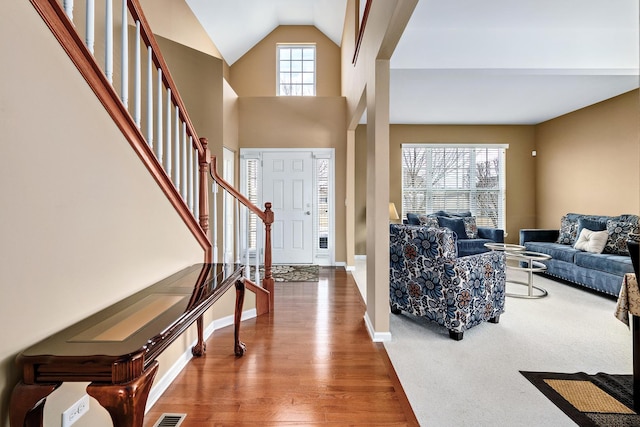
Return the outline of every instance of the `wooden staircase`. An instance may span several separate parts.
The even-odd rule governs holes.
[[[232,196],[237,206],[235,224],[239,227],[240,219],[255,215],[264,225],[264,278],[251,281],[248,265],[236,265],[236,269],[242,270],[246,287],[256,294],[256,308],[258,316],[273,310],[274,282],[271,272],[271,225],[274,219],[270,203],[266,203],[264,211],[257,207],[220,176],[216,168],[216,160],[209,151],[207,139],[198,136],[157,42],[138,0],[106,0],[106,9],[99,11],[95,9],[94,0],[83,0],[75,5],[73,0],[30,0],[131,146],[202,248],[205,263],[215,262],[212,248],[219,246],[212,240],[209,228],[210,217],[221,215],[221,212],[209,212],[209,182],[214,183],[218,188]],[[105,51],[104,60],[94,57],[94,51]],[[95,28],[105,28],[104,34],[96,34]],[[113,39],[119,39],[119,45],[115,47]]]

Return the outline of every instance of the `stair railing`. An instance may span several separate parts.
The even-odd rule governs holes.
[[[217,161],[215,156],[210,156],[210,171],[211,177],[218,187],[234,198],[236,202],[235,214],[236,238],[249,235],[249,215],[255,215],[264,225],[264,276],[262,279],[262,288],[269,292],[269,305],[273,308],[274,300],[274,280],[272,274],[272,254],[271,229],[274,219],[274,214],[271,209],[272,205],[270,202],[265,203],[265,210],[263,211],[222,178],[217,171]],[[254,283],[260,283],[260,253],[261,245],[260,239],[256,238],[255,263],[253,281],[251,280],[250,271],[250,257],[246,254],[244,267],[245,275],[245,283],[255,286]],[[202,137],[201,142],[206,151],[208,145],[207,140]],[[238,252],[237,260],[241,259]],[[254,292],[256,292],[255,288],[251,287]],[[260,315],[260,308],[258,312]]]
[[[208,234],[207,184],[201,179],[207,173],[199,168],[205,153],[153,34],[137,0],[104,0],[106,7],[100,14],[95,8],[95,0],[61,0],[30,0],[61,44],[163,191],[179,213],[205,252],[205,261],[211,261],[211,244]]]
[[[101,14],[95,7],[95,0],[30,0],[131,145],[182,218],[205,252],[205,262],[212,262],[213,248],[209,234],[209,173],[216,183],[250,211],[259,216],[265,225],[268,242],[265,246],[265,276],[260,289],[246,276],[248,287],[258,294],[268,289],[269,300],[273,303],[273,279],[271,275],[270,228],[274,216],[269,207],[263,212],[218,176],[205,139],[199,139],[156,40],[137,0],[100,0],[105,3]]]

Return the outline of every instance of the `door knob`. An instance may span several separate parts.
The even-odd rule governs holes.
[[[306,215],[311,215],[311,212],[310,211],[306,211],[305,214]]]

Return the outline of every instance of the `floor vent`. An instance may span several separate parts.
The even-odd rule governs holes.
[[[176,427],[180,426],[185,418],[186,418],[187,414],[181,414],[165,413],[160,416],[158,421],[152,427]]]

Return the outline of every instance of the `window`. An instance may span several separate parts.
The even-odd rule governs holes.
[[[251,158],[245,160],[246,178],[246,188],[245,195],[254,205],[258,205],[258,185],[259,159]],[[250,214],[248,218],[248,249],[254,253],[257,247],[257,230],[258,222],[256,214]]]
[[[278,87],[277,91],[279,96],[315,96],[316,92],[315,81],[315,55],[316,47],[312,44],[305,44],[303,45],[278,45],[277,49],[278,61],[277,59],[278,69]]]
[[[330,220],[329,211],[329,197],[330,191],[329,170],[330,166],[329,159],[321,158],[316,159],[316,208],[317,212],[316,219],[316,225],[318,234],[317,245],[317,249],[329,249],[329,224]]]
[[[494,145],[402,144],[402,207],[403,217],[407,212],[430,213],[440,210],[457,211],[471,211],[476,218],[478,226],[505,228],[505,154],[507,145]]]

